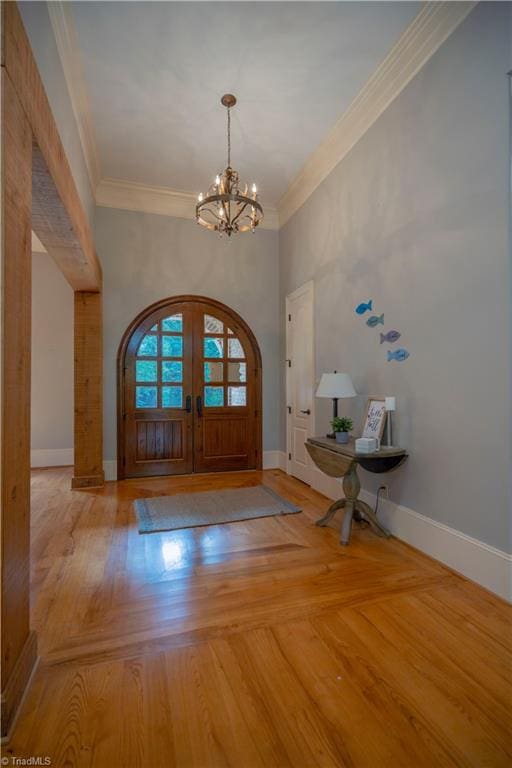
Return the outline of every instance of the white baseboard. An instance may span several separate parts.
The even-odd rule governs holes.
[[[286,454],[282,451],[274,450],[269,451],[263,451],[263,469],[272,469],[279,468],[286,472]]]
[[[117,480],[117,460],[104,460],[103,465],[105,480],[108,481],[113,481]]]
[[[381,498],[379,502],[379,517],[385,526],[398,538],[439,561],[508,601],[512,603],[512,555],[504,552],[448,526],[386,499]],[[341,481],[329,477],[314,469],[312,487],[329,498],[335,499],[343,496]],[[374,508],[376,501],[376,495],[362,489],[359,496]]]
[[[37,449],[31,450],[31,468],[58,466],[72,466],[74,463],[74,448],[64,448],[62,449]]]

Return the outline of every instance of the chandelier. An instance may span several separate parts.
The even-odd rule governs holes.
[[[250,195],[246,184],[241,192],[238,172],[231,167],[231,138],[230,134],[231,120],[230,110],[236,103],[236,98],[231,94],[225,94],[220,101],[227,110],[227,166],[224,171],[216,176],[215,182],[211,185],[206,194],[200,193],[196,207],[196,219],[198,223],[207,228],[229,236],[234,232],[254,231],[263,219],[263,210],[261,205],[258,201],[256,184],[252,184]]]

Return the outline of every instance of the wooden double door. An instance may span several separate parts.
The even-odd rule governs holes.
[[[261,467],[261,360],[257,342],[247,325],[236,313],[218,302],[200,297],[178,297],[163,301],[149,308],[132,323],[122,342],[119,356],[118,477],[132,477],[252,469]]]

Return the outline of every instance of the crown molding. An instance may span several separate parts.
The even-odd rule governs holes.
[[[72,12],[71,3],[60,0],[55,0],[47,3],[48,12],[72,107],[79,135],[93,197],[101,176],[100,163],[86,82],[81,58],[80,49]]]
[[[477,2],[427,2],[406,29],[386,57],[324,139],[310,156],[281,199],[277,208],[265,206],[261,228],[275,230],[286,223],[359,140],[471,11]],[[60,0],[46,3],[78,130],[92,191],[97,205],[195,220],[196,194],[165,187],[158,187],[117,179],[101,178],[101,168],[78,41],[73,19],[71,3]]]
[[[280,227],[284,225],[359,140],[472,10],[477,2],[427,2],[403,33],[380,65],[350,105],[309,158],[280,201],[278,206]]]
[[[96,204],[100,206],[155,214],[186,219],[195,220],[195,209],[198,197],[193,193],[176,190],[165,187],[152,186],[123,180],[105,178],[101,180],[96,190]],[[264,206],[264,217],[260,227],[263,229],[278,230],[278,216],[276,208]]]

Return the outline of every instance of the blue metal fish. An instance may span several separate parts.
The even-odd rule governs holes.
[[[370,300],[366,303],[360,303],[355,310],[356,314],[362,315],[367,311],[371,311],[372,309],[372,300]]]
[[[395,360],[398,361],[403,361],[407,359],[410,355],[408,351],[402,348],[395,350],[387,350],[387,361]]]
[[[391,330],[386,333],[380,333],[380,342],[381,344],[385,342],[393,343],[397,341],[401,336],[400,332],[395,330]]]
[[[366,323],[369,327],[374,327],[378,324],[384,324],[384,314],[379,315],[381,316],[374,315],[367,320]]]

